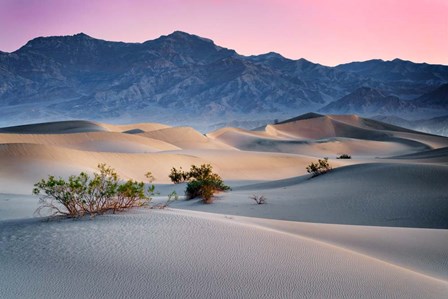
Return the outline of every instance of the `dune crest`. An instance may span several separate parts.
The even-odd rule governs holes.
[[[235,128],[222,128],[204,135],[190,127],[172,127],[155,123],[120,125],[112,125],[81,121],[57,122],[0,129],[0,289],[5,297],[93,297],[183,297],[206,298],[216,295],[232,298],[445,298],[448,291],[448,184],[448,138],[408,130],[353,115],[323,115],[310,113],[254,131]],[[98,163],[105,163],[114,168],[123,179],[146,180],[144,174],[150,170],[155,177],[156,191],[154,202],[163,201],[174,190],[182,197],[186,184],[172,185],[168,176],[172,167],[187,169],[191,166],[209,163],[233,190],[216,195],[213,205],[205,205],[195,200],[173,202],[168,210],[158,211],[140,208],[117,215],[104,215],[94,221],[77,221],[67,220],[44,222],[32,218],[38,199],[30,194],[34,183],[48,175],[66,177],[83,171],[94,172]],[[334,170],[313,178],[305,171],[308,164],[327,156]],[[263,195],[268,202],[260,206],[249,198],[254,195]],[[336,159],[342,154],[348,154],[352,159]]]
[[[142,179],[142,175],[151,170],[159,183],[169,183],[168,174],[172,167],[180,167],[189,168],[191,164],[210,163],[220,172],[224,179],[232,181],[246,180],[250,181],[287,179],[299,175],[306,175],[305,167],[316,158],[327,156],[334,167],[370,162],[378,162],[378,157],[404,157],[437,148],[448,147],[448,138],[414,132],[352,115],[332,115],[328,116],[310,113],[296,118],[275,124],[267,125],[264,131],[252,131],[236,128],[223,128],[207,134],[203,134],[190,127],[172,127],[161,124],[151,123],[120,125],[113,125],[82,121],[66,121],[13,127],[0,129],[0,159],[6,163],[9,175],[4,170],[5,181],[11,182],[12,178],[28,177],[27,184],[31,187],[31,179],[37,180],[39,171],[29,171],[37,176],[26,176],[24,169],[27,164],[65,176],[70,170],[85,168],[90,171],[99,163],[107,163],[116,168],[124,178]],[[352,160],[335,160],[339,154],[348,154],[353,156]],[[431,162],[442,162],[443,158]],[[7,187],[10,193],[14,188]],[[46,163],[57,166],[48,167]],[[23,190],[15,191],[22,194]]]

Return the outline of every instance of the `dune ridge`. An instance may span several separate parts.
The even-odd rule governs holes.
[[[235,298],[445,298],[448,291],[448,186],[448,138],[416,132],[352,115],[331,115],[308,114],[283,122],[267,125],[264,130],[253,131],[226,127],[204,135],[190,127],[172,127],[154,123],[144,124],[114,125],[71,121],[0,129],[0,289],[5,297],[44,297],[48,298],[75,297],[154,297]],[[104,215],[92,221],[86,219],[43,222],[32,214],[38,199],[30,194],[34,182],[50,174],[65,177],[82,171],[93,172],[99,162],[109,164],[125,179],[145,180],[144,174],[150,170],[156,178],[155,202],[162,201],[175,189],[181,196],[186,184],[172,185],[167,177],[172,167],[187,169],[192,165],[209,163],[234,190],[216,195],[213,205],[205,205],[196,200],[174,202],[169,209],[158,211],[140,208],[116,215]],[[327,174],[311,178],[304,167],[321,157],[328,157],[334,169]],[[269,200],[263,205],[256,205],[249,197],[254,194],[263,195]],[[335,159],[339,154],[350,154],[353,159]]]
[[[29,177],[23,171],[27,163],[65,176],[70,170],[84,168],[91,170],[99,163],[107,163],[116,168],[123,177],[142,180],[142,174],[151,171],[155,174],[158,183],[168,183],[168,174],[172,166],[187,168],[192,164],[211,163],[226,180],[268,181],[288,178],[306,174],[305,166],[315,159],[327,156],[335,167],[353,164],[380,162],[377,158],[400,157],[408,155],[417,155],[432,149],[448,147],[448,138],[414,132],[379,122],[361,118],[355,115],[330,115],[309,114],[273,125],[267,125],[265,131],[251,131],[235,128],[224,128],[206,134],[202,134],[190,127],[171,127],[157,123],[118,125],[112,125],[81,121],[69,121],[30,125],[7,128],[10,133],[0,133],[0,142],[2,154],[0,158],[4,161],[10,175],[3,171],[7,181],[11,181],[11,177]],[[354,157],[350,160],[334,160],[339,154],[348,154]],[[443,162],[443,154],[436,160],[432,159],[433,163]],[[11,187],[4,193],[14,193]],[[29,180],[39,178],[30,175]],[[40,173],[36,170],[29,173]]]

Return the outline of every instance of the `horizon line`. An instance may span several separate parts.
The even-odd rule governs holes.
[[[364,60],[353,60],[333,65],[328,65],[313,61],[304,57],[298,58],[293,58],[287,57],[279,52],[273,51],[266,52],[257,54],[243,54],[239,53],[236,49],[226,48],[228,47],[216,44],[214,40],[210,38],[201,36],[196,34],[180,30],[175,30],[168,34],[162,34],[155,38],[142,41],[138,41],[110,40],[105,39],[97,37],[87,34],[83,31],[71,34],[61,35],[47,35],[37,36],[29,40],[24,44],[15,50],[9,52],[0,50],[0,53],[7,54],[12,54],[18,51],[26,46],[30,42],[37,39],[44,38],[50,38],[75,37],[80,35],[84,35],[92,39],[102,41],[113,43],[138,44],[142,44],[154,41],[162,37],[167,37],[177,33],[188,34],[186,35],[197,37],[201,39],[208,40],[214,44],[222,48],[235,51],[238,55],[246,57],[267,55],[270,54],[275,54],[280,56],[285,59],[293,61],[305,60],[311,63],[327,67],[336,67],[342,65],[353,63],[360,63],[373,61],[390,62],[397,60],[404,62],[409,62],[415,64],[424,64],[429,65],[448,66],[448,64],[440,63],[429,63],[425,61],[415,61],[398,57],[393,58],[389,59],[379,58],[372,58]]]

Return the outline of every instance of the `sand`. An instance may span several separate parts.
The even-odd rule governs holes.
[[[251,131],[234,128],[225,128],[204,135],[190,127],[171,127],[159,124],[112,125],[81,121],[60,122],[0,129],[0,289],[2,298],[274,298],[445,298],[448,293],[448,163],[448,139],[404,129],[352,115],[309,116],[266,127],[263,131]],[[191,164],[209,163],[234,190],[217,195],[213,204],[205,205],[198,200],[179,200],[163,211],[140,208],[114,215],[106,215],[78,220],[36,218],[33,214],[39,198],[30,195],[33,183],[49,174],[66,177],[83,171],[93,172],[98,163],[107,163],[116,169],[121,177],[142,180],[145,172],[152,171],[156,178],[156,188],[160,193],[153,201],[163,201],[173,189],[182,195],[185,184],[171,185],[167,176],[172,166],[188,169]],[[306,165],[326,155],[334,169],[327,174],[313,178],[305,170]],[[248,197],[252,194],[265,195],[268,204],[258,205]],[[352,159],[340,160],[335,157],[343,153],[352,155]]]
[[[258,298],[303,298],[307,297],[370,298],[388,297],[399,298],[443,298],[448,288],[448,283],[435,275],[431,276],[432,271],[437,273],[437,261],[426,263],[423,272],[413,264],[406,264],[407,259],[402,259],[399,265],[383,260],[373,253],[369,254],[315,239],[295,231],[286,231],[251,224],[247,222],[215,215],[170,211],[140,211],[123,215],[111,215],[97,218],[93,221],[13,222],[3,223],[0,232],[2,270],[0,274],[0,284],[4,297],[68,297],[77,298],[94,297],[173,298],[177,297],[200,298],[227,298],[231,297]],[[438,233],[430,231],[425,240],[433,242],[434,246],[446,246],[447,232]],[[403,237],[387,246],[407,247]],[[411,261],[426,253],[421,251],[417,256],[405,253]],[[414,232],[403,229],[402,235],[413,237]],[[434,257],[441,261],[446,260],[446,253]],[[357,245],[370,248],[370,243]],[[347,228],[350,235],[356,228]],[[356,240],[356,234],[348,237]],[[381,235],[388,234],[386,229]]]
[[[310,179],[307,175],[290,179],[238,186],[230,193],[223,193],[219,195],[214,205],[203,205],[194,201],[184,201],[176,203],[172,206],[206,212],[214,212],[218,211],[225,214],[305,222],[309,222],[397,227],[435,228],[448,229],[448,185],[446,181],[448,174],[448,167],[444,166],[413,164],[395,164],[372,163],[342,167],[334,170],[328,174]],[[263,195],[269,200],[266,205],[256,206],[254,201],[248,198],[254,194]]]

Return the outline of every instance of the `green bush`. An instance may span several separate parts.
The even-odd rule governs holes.
[[[339,156],[338,155],[337,159],[351,159],[351,156],[347,154],[343,154]]]
[[[185,193],[187,197],[187,199],[191,199],[202,196],[201,195],[201,188],[203,184],[200,182],[196,180],[192,180],[194,181],[189,182],[186,187]]]
[[[313,177],[326,173],[332,169],[332,168],[329,163],[327,157],[323,158],[325,159],[319,159],[317,163],[312,163],[306,167],[307,172],[312,174],[312,178]]]
[[[43,179],[34,185],[33,194],[40,195],[39,206],[36,212],[40,213],[41,210],[46,209],[50,210],[53,215],[64,215],[70,217],[80,217],[86,215],[94,216],[109,211],[115,212],[129,208],[148,204],[151,200],[151,197],[154,193],[154,185],[152,185],[145,191],[145,183],[132,180],[121,183],[118,175],[115,170],[104,164],[99,164],[98,167],[99,172],[93,174],[93,178],[84,172],[82,172],[78,175],[73,175],[69,177],[67,181],[61,178],[56,178],[50,175],[47,179]],[[146,176],[151,183],[153,179],[151,173],[147,173]]]
[[[203,164],[199,166],[192,165],[189,172],[184,172],[180,170],[173,168],[171,173],[169,176],[173,183],[178,183],[184,181],[188,181],[185,192],[187,199],[191,199],[201,197],[204,203],[211,203],[212,201],[213,195],[217,192],[230,190],[230,187],[226,186],[223,182],[221,178],[218,174],[213,173],[213,167],[209,164]]]
[[[179,170],[173,167],[169,176],[169,177],[174,184],[177,184],[185,182],[189,179],[189,173],[183,171],[181,166]]]

